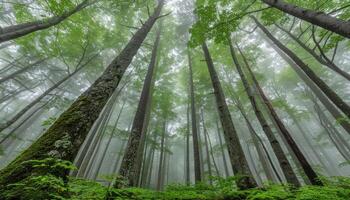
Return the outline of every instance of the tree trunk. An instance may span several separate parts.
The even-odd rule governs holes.
[[[49,28],[60,23],[66,19],[74,14],[95,3],[98,0],[92,0],[90,3],[90,0],[84,0],[83,2],[79,4],[73,9],[69,11],[63,13],[62,15],[58,16],[54,16],[50,18],[36,21],[32,22],[23,23],[23,24],[14,25],[2,28],[1,32],[0,33],[0,43],[21,37],[34,32],[45,29]]]
[[[255,181],[250,170],[242,148],[235,128],[233,124],[232,120],[225,98],[220,81],[217,74],[211,57],[207,45],[203,42],[202,47],[212,83],[216,100],[217,107],[224,132],[224,134],[230,158],[233,171],[235,175],[240,175],[245,176],[236,182],[238,188],[243,189],[252,188],[257,186]]]
[[[251,16],[254,20],[259,28],[267,35],[267,37],[287,55],[298,65],[311,80],[315,83],[332,102],[349,118],[350,118],[350,106],[345,103],[326,83],[313,72],[311,68],[309,68],[307,64],[306,64],[289,49],[285,46],[272,35],[255,17]]]
[[[258,82],[247,61],[239,47],[238,48],[242,56],[245,63],[247,69],[262,99],[268,110],[276,123],[287,143],[288,143],[299,162],[305,173],[308,178],[313,185],[323,185],[315,171],[313,170],[310,164],[305,157],[299,148],[296,143],[287,129],[284,125],[282,121],[277,114],[271,103],[263,91]]]
[[[298,37],[294,36],[291,32],[282,27],[277,24],[275,24],[276,26],[284,32],[286,33],[297,43],[314,58],[321,64],[326,66],[330,69],[342,76],[346,79],[350,81],[350,74],[346,72],[337,66],[335,63],[328,59],[324,59],[320,56],[312,49],[308,47],[305,43],[301,41]]]
[[[159,28],[157,34],[153,47],[151,59],[143,86],[142,92],[134,119],[131,131],[130,137],[122,162],[121,166],[119,170],[119,174],[125,178],[129,186],[137,186],[140,174],[140,167],[137,162],[137,160],[142,160],[142,156],[137,154],[143,154],[141,138],[146,136],[142,135],[145,119],[146,119],[147,109],[149,106],[149,102],[151,94],[151,88],[153,81],[153,77],[156,65],[157,56],[160,39],[161,32],[161,28]]]
[[[291,165],[282,149],[281,145],[280,144],[276,138],[271,128],[260,109],[259,109],[256,98],[255,98],[252,90],[240,64],[234,51],[234,49],[232,45],[230,40],[229,39],[229,43],[231,54],[237,70],[240,76],[244,86],[246,92],[248,96],[256,116],[267,137],[269,140],[275,154],[278,160],[284,174],[287,180],[287,182],[297,187],[301,185],[300,184],[295,173],[294,172]]]
[[[195,96],[194,91],[193,76],[192,65],[192,61],[191,56],[189,50],[188,51],[189,73],[190,90],[191,106],[191,116],[192,136],[193,144],[194,162],[195,182],[196,183],[201,182],[202,180],[202,174],[200,158],[199,146],[198,135],[197,125],[196,112]]]
[[[42,159],[49,156],[71,161],[73,161],[89,130],[115,89],[118,85],[126,69],[129,65],[151,29],[153,25],[159,17],[162,8],[164,4],[164,0],[160,0],[158,6],[155,11],[136,33],[133,36],[128,44],[116,58],[112,62],[98,79],[72,104],[68,110],[64,112],[48,130],[33,144],[4,169],[0,173],[0,185],[16,182],[28,176],[31,170],[18,167],[23,161],[34,159]],[[55,145],[59,143],[70,144],[65,146]]]
[[[315,25],[319,26],[332,32],[334,32],[345,37],[350,38],[350,22],[342,20],[327,14],[320,11],[316,11],[299,7],[286,2],[283,0],[262,0],[262,1],[270,6],[280,10],[284,12],[311,23]]]

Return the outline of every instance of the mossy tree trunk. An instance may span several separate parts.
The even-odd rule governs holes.
[[[55,122],[41,137],[4,169],[0,173],[0,186],[3,185],[16,182],[26,177],[31,173],[31,169],[25,169],[20,165],[24,161],[35,159],[42,159],[48,157],[53,157],[73,161],[90,129],[108,100],[118,85],[125,71],[150,31],[154,24],[159,18],[164,2],[163,0],[160,0],[158,5],[154,12],[142,26],[133,36],[121,53],[116,57],[103,73]]]

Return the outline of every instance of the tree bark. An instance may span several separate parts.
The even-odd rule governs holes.
[[[246,92],[248,96],[256,116],[270,143],[281,167],[284,174],[287,180],[287,182],[297,187],[301,185],[300,184],[295,173],[294,172],[291,165],[286,156],[280,144],[276,138],[271,128],[260,109],[259,109],[256,98],[254,96],[253,92],[240,64],[236,55],[234,49],[230,40],[229,39],[229,43],[231,55],[234,62],[237,70],[240,76],[244,86]]]
[[[245,63],[247,69],[260,95],[270,114],[273,118],[281,132],[287,143],[288,143],[299,162],[309,180],[310,180],[311,184],[316,185],[323,185],[315,171],[312,168],[310,164],[307,160],[304,155],[299,148],[296,143],[287,129],[284,125],[282,121],[277,114],[271,103],[263,91],[258,82],[247,61],[239,47],[238,48],[242,56]]]
[[[193,77],[192,60],[190,52],[188,51],[189,73],[190,90],[191,106],[191,116],[192,136],[193,144],[194,162],[195,182],[196,183],[201,182],[202,180],[202,174],[200,158],[199,146],[198,135],[197,125],[196,112],[195,96],[194,91]]]
[[[232,119],[228,107],[226,103],[225,96],[223,92],[222,87],[217,74],[211,57],[207,45],[203,42],[202,47],[207,65],[212,83],[216,100],[217,107],[224,132],[224,134],[231,162],[232,167],[234,174],[243,177],[236,182],[238,188],[243,189],[252,188],[257,186],[255,181],[250,170],[241,145],[235,128],[233,124]]]
[[[56,121],[41,137],[4,169],[0,173],[0,186],[6,184],[18,181],[28,176],[32,169],[24,169],[19,167],[23,161],[34,159],[42,159],[46,157],[54,157],[66,160],[73,161],[89,130],[99,115],[99,114],[118,85],[126,69],[130,64],[135,55],[154,24],[159,17],[162,8],[164,4],[164,0],[160,0],[156,10],[142,26],[133,36],[127,45],[117,57],[112,62],[103,73]],[[68,144],[62,147],[61,143]]]
[[[0,43],[18,38],[37,31],[49,28],[60,23],[74,14],[95,3],[98,0],[84,0],[83,2],[79,4],[73,9],[69,11],[63,13],[62,15],[58,16],[54,16],[50,18],[41,20],[14,25],[2,28],[1,32],[0,33]]]
[[[306,64],[295,54],[274,37],[255,17],[251,16],[257,25],[266,35],[270,40],[296,63],[310,79],[314,82],[331,101],[349,118],[350,118],[350,106],[345,103],[326,83],[313,72],[311,68],[309,68],[307,64]]]
[[[283,0],[262,0],[262,1],[270,6],[275,8],[283,12],[287,13],[300,19],[304,20],[313,24],[319,26],[332,32],[334,32],[347,38],[350,38],[350,22],[342,20],[332,16],[320,11],[318,11],[302,8],[292,4],[288,3]]]
[[[158,50],[160,39],[161,32],[161,28],[159,28],[153,47],[151,59],[143,86],[139,102],[136,113],[134,118],[130,136],[126,150],[122,162],[121,166],[119,170],[119,174],[125,178],[129,186],[137,186],[139,181],[140,171],[140,167],[137,162],[137,160],[142,160],[142,156],[137,154],[143,154],[143,147],[141,139],[142,137],[146,137],[142,133],[147,112],[146,111],[149,106],[149,102],[151,93],[151,89],[153,81],[154,72],[156,67],[156,63]],[[136,158],[139,157],[139,159]]]

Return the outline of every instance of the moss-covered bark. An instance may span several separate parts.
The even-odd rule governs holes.
[[[34,143],[5,168],[0,173],[0,186],[16,182],[26,177],[31,173],[31,169],[27,169],[21,166],[22,162],[27,160],[40,159],[47,157],[54,157],[66,160],[73,161],[90,129],[113,92],[117,87],[126,69],[129,65],[155,22],[158,18],[161,10],[158,6],[154,13],[133,36],[121,53],[116,57],[103,73],[71,106],[68,110],[64,112],[50,128]]]

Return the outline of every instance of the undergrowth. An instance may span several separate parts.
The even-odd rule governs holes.
[[[350,200],[350,178],[343,177],[323,178],[322,181],[326,186],[304,186],[296,189],[286,185],[266,184],[264,187],[247,190],[238,190],[235,186],[234,182],[237,177],[230,177],[226,179],[218,177],[213,177],[211,185],[204,183],[188,186],[179,184],[167,185],[164,191],[158,192],[153,190],[138,188],[133,188],[111,189],[99,183],[82,179],[78,179],[66,176],[61,176],[63,171],[74,169],[73,165],[66,161],[50,159],[29,161],[23,164],[27,165],[31,163],[34,170],[32,175],[19,182],[8,185],[1,189],[0,200],[42,200],[46,199],[59,200],[105,200],[109,199],[124,200],[158,200],[156,199],[171,200],[180,199],[187,200],[295,200]]]

